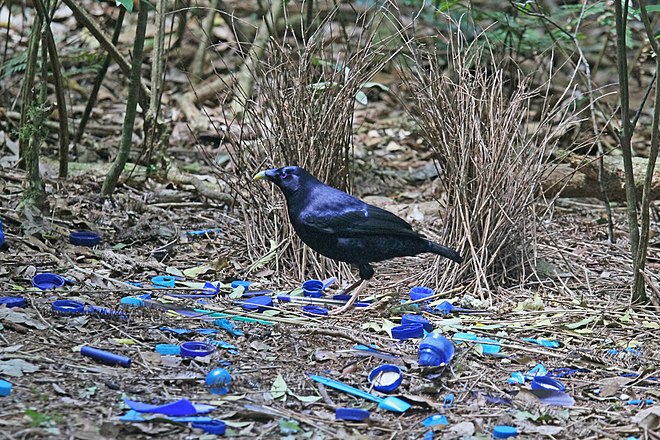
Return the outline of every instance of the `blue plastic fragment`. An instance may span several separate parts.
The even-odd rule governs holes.
[[[574,375],[580,373],[588,373],[592,371],[585,368],[572,368],[562,367],[560,368],[555,368],[550,371],[547,375],[553,377],[558,377],[560,378]]]
[[[136,297],[129,296],[121,298],[120,303],[120,304],[131,307],[139,307],[144,305],[144,301],[140,298]]]
[[[141,282],[125,281],[125,284],[128,284],[142,289],[143,285]]]
[[[654,400],[650,398],[644,400],[640,399],[632,399],[626,402],[628,403],[625,404],[630,405],[639,405],[643,404],[648,405],[652,405],[654,404]]]
[[[243,287],[244,291],[248,291],[250,286],[255,283],[245,280],[235,280],[231,282],[231,288],[234,289],[241,287]]]
[[[181,352],[181,356],[186,357],[203,357],[212,354],[215,350],[214,346],[210,344],[204,342],[194,341],[188,341],[180,344]]]
[[[203,288],[202,288],[205,294],[212,295],[216,295],[219,293],[220,289],[220,283],[214,283],[207,281],[204,284]]]
[[[454,395],[450,393],[451,394],[447,394],[444,399],[443,406],[445,408],[451,408],[453,405],[455,397]]]
[[[429,320],[425,318],[421,315],[415,314],[404,314],[401,318],[401,325],[421,324],[426,332],[431,332],[433,329],[433,324]]]
[[[327,308],[319,306],[313,305],[307,305],[302,308],[304,314],[308,316],[324,316],[329,314],[329,312]]]
[[[131,364],[131,358],[121,355],[85,345],[81,347],[80,352],[81,355],[89,357],[99,362],[103,363],[107,365],[119,365],[126,368],[129,368]]]
[[[172,402],[160,405],[153,405],[124,398],[124,403],[133,410],[142,413],[154,413],[172,416],[188,416],[192,415],[205,414],[217,408],[215,406],[203,404],[193,404],[187,399],[182,399]]]
[[[366,419],[370,416],[370,412],[367,410],[359,408],[336,408],[335,413],[335,417],[337,420],[362,421]]]
[[[244,332],[240,330],[231,322],[225,318],[220,318],[213,321],[213,324],[228,332],[234,336],[243,336]]]
[[[174,333],[178,335],[182,335],[190,333],[194,332],[193,331],[193,330],[182,328],[176,328],[164,326],[161,326],[159,329],[162,331],[166,331],[172,333]]]
[[[511,376],[507,379],[507,383],[510,384],[524,384],[525,382],[525,378],[521,371],[519,371],[511,373]]]
[[[12,388],[12,384],[9,382],[4,380],[0,380],[0,396],[9,396],[11,393]]]
[[[92,247],[100,243],[100,237],[98,233],[91,231],[76,231],[70,233],[69,238],[70,243],[73,245]]]
[[[52,273],[40,273],[35,275],[32,279],[32,285],[37,288],[41,290],[46,290],[58,288],[63,286],[65,282],[64,278],[59,275]]]
[[[564,391],[566,388],[564,384],[560,381],[552,378],[548,376],[535,376],[532,380],[531,385],[531,389],[541,389],[557,391]]]
[[[232,380],[230,373],[226,369],[220,368],[215,368],[208,373],[205,380],[205,383],[209,392],[213,394],[222,395],[229,393],[229,385],[231,384]]]
[[[521,340],[528,342],[537,344],[549,348],[558,348],[560,345],[558,341],[545,339],[543,338],[521,338]]]
[[[537,376],[547,376],[547,371],[545,367],[541,364],[538,364],[532,368],[525,376],[529,378],[531,378]]]
[[[5,237],[3,229],[3,224],[1,219],[0,222],[0,247],[2,247],[3,246],[5,241]]]
[[[493,432],[493,437],[500,439],[508,438],[517,436],[518,434],[517,428],[510,426],[503,425],[499,425],[494,427]]]
[[[269,296],[258,296],[254,297],[248,298],[239,302],[243,309],[250,311],[255,311],[260,313],[273,308],[273,298]]]
[[[17,296],[6,296],[4,297],[0,297],[0,306],[4,305],[8,308],[18,308],[25,307],[26,303],[27,303],[25,298]]]
[[[186,234],[192,237],[208,236],[212,236],[216,234],[222,233],[222,229],[216,228],[214,229],[204,229],[200,230],[186,231]]]
[[[419,357],[418,364],[421,366],[441,366],[449,364],[455,353],[455,347],[451,341],[435,331],[426,335],[420,344],[418,351]]]
[[[305,281],[302,285],[303,293],[305,297],[319,298],[324,296],[323,292],[324,286],[323,281],[314,279]]]
[[[399,340],[406,340],[411,339],[420,338],[424,336],[424,329],[423,324],[417,323],[415,324],[411,324],[399,325],[391,328],[391,333],[393,338]]]
[[[155,348],[155,351],[162,355],[180,355],[181,351],[180,346],[175,344],[157,344]]]
[[[129,316],[120,311],[107,308],[103,307],[89,305],[84,308],[84,313],[88,315],[93,315],[101,318],[127,320]]]
[[[434,307],[433,310],[438,313],[447,315],[452,313],[452,312],[457,308],[447,301],[444,301]]]
[[[51,308],[52,312],[62,315],[79,315],[84,314],[85,306],[81,302],[70,300],[56,300],[51,304]]]
[[[642,350],[638,348],[629,347],[629,348],[624,349],[625,352],[631,354],[635,356],[641,356],[642,354]]]
[[[615,349],[609,349],[606,351],[606,355],[609,356],[614,357],[618,355],[619,354],[619,350]]]
[[[434,294],[434,290],[428,287],[422,286],[417,286],[412,288],[411,288],[409,293],[411,300],[415,301],[420,300],[426,299]]]
[[[207,416],[169,416],[157,414],[140,413],[134,410],[129,410],[127,413],[119,417],[119,420],[125,422],[145,422],[154,419],[165,419],[173,422],[182,423],[211,422],[215,419]]]
[[[226,431],[226,426],[225,422],[218,420],[214,420],[207,422],[192,422],[191,426],[194,428],[203,430],[205,433],[215,435],[224,435]]]
[[[441,425],[447,425],[448,423],[446,416],[439,414],[435,414],[428,417],[422,421],[423,426],[427,427],[431,427]]]
[[[423,440],[433,440],[434,438],[434,432],[431,430],[426,432],[423,437]]]

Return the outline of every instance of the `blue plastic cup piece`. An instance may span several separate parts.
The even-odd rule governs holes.
[[[119,365],[126,368],[130,367],[131,362],[131,358],[95,348],[90,346],[82,346],[80,350],[81,355],[89,357],[99,362],[109,365]]]
[[[404,314],[401,319],[401,325],[417,324],[421,324],[426,332],[431,332],[433,329],[433,324],[429,320],[425,318],[421,315],[413,314]]]
[[[455,348],[452,342],[437,332],[431,332],[421,341],[419,348],[419,360],[418,362],[420,366],[440,366],[449,364],[455,353]]]
[[[241,301],[241,305],[245,310],[249,311],[253,311],[262,312],[269,309],[273,307],[273,298],[269,296],[255,296]]]
[[[410,289],[410,297],[412,301],[420,300],[424,299],[433,295],[434,294],[434,290],[428,287],[422,286],[417,286]]]
[[[210,393],[219,395],[223,395],[229,393],[229,385],[231,384],[232,380],[230,373],[226,369],[222,368],[215,368],[208,373],[206,377],[205,382],[207,388]]]
[[[313,279],[305,281],[302,285],[303,291],[304,296],[308,297],[319,298],[324,296],[323,292],[324,286],[323,281]]]
[[[248,291],[250,286],[255,283],[253,282],[242,280],[235,280],[231,282],[231,288],[234,289],[243,286],[245,291]]]
[[[80,302],[71,300],[56,300],[51,304],[51,308],[52,312],[63,315],[79,315],[84,314],[85,310],[84,304]]]
[[[337,420],[357,421],[358,422],[366,420],[370,416],[370,412],[367,410],[359,408],[336,408],[335,412],[335,416]]]
[[[368,376],[368,380],[375,390],[387,393],[394,391],[401,384],[403,377],[401,370],[398,366],[391,364],[385,364],[371,370]]]
[[[204,342],[192,341],[181,343],[180,348],[180,352],[181,356],[186,357],[203,357],[209,355],[213,353],[215,349],[213,345]]]
[[[12,384],[11,383],[4,380],[0,380],[0,396],[9,396],[11,393],[12,388]]]
[[[493,437],[502,439],[505,438],[514,437],[518,435],[517,428],[511,426],[503,425],[499,425],[494,427],[493,432]]]
[[[6,296],[4,297],[0,297],[0,306],[4,305],[8,308],[14,308],[25,307],[26,303],[26,299],[22,297],[16,296]]]
[[[156,288],[174,288],[176,281],[176,277],[172,276],[154,276],[151,280],[152,285]]]
[[[324,307],[312,305],[307,305],[302,308],[304,314],[308,316],[324,316],[329,314],[328,309]]]
[[[98,233],[91,231],[79,231],[75,232],[71,232],[69,238],[70,243],[73,245],[92,247],[100,243],[100,237]]]
[[[155,351],[162,355],[169,355],[171,356],[180,355],[181,351],[181,349],[179,345],[173,344],[157,344],[155,348]]]
[[[415,324],[411,324],[395,326],[391,330],[392,338],[400,340],[406,340],[411,339],[420,338],[424,336],[424,328],[422,324],[417,323]]]
[[[40,273],[35,275],[32,279],[32,285],[37,288],[41,290],[46,290],[58,288],[63,286],[65,282],[64,278],[59,275],[52,273]]]
[[[553,391],[564,391],[566,388],[564,384],[560,381],[552,378],[548,376],[535,376],[532,380],[531,385],[531,389],[541,389]]]
[[[458,332],[453,335],[452,339],[456,340],[456,343],[459,344],[465,342],[462,340],[469,341],[476,341],[478,338],[476,334],[468,332]]]
[[[196,429],[200,429],[209,434],[216,435],[224,435],[226,431],[226,426],[225,422],[218,420],[214,419],[207,422],[192,422],[191,426]]]

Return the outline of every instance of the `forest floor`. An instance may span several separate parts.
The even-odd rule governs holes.
[[[250,291],[266,290],[299,296],[302,282],[289,261],[262,259],[269,249],[245,249],[243,215],[201,194],[195,181],[218,185],[217,171],[204,158],[227,158],[222,145],[200,150],[172,95],[189,87],[188,77],[176,69],[169,71],[164,105],[173,125],[162,169],[146,178],[143,167],[126,167],[134,173],[120,184],[110,200],[99,197],[108,162],[116,154],[125,107],[125,78],[112,66],[68,179],[56,179],[57,136],[50,134],[44,147],[41,167],[48,195],[49,212],[19,211],[27,176],[16,167],[16,113],[0,111],[7,128],[0,129],[0,211],[7,247],[0,251],[0,296],[21,296],[27,301],[23,307],[0,307],[0,378],[12,383],[11,394],[0,397],[0,439],[48,438],[86,439],[215,438],[183,420],[147,414],[138,422],[125,400],[161,405],[183,399],[215,408],[197,417],[224,421],[228,438],[346,439],[491,438],[496,425],[516,427],[519,438],[579,439],[660,439],[660,315],[656,307],[630,307],[631,262],[624,206],[614,205],[615,244],[608,242],[603,203],[592,199],[558,199],[534,236],[536,263],[519,281],[483,292],[462,287],[438,292],[431,303],[410,303],[410,288],[428,283],[436,257],[421,256],[380,263],[362,298],[374,302],[372,307],[352,309],[340,316],[305,316],[297,303],[278,302],[264,313],[247,313],[237,300],[246,293],[230,284],[248,278]],[[433,171],[432,158],[395,100],[382,93],[365,107],[356,105],[354,145],[355,194],[405,217],[418,231],[441,223],[436,202],[441,186]],[[394,340],[390,333],[404,313],[420,313],[448,338],[467,332],[492,341],[455,341],[456,354],[446,367],[422,368],[417,364],[420,339]],[[384,410],[375,403],[314,382],[309,375],[323,375],[369,391],[368,372],[385,363],[398,365],[404,380],[392,394],[412,405],[403,413]],[[199,358],[157,353],[157,344],[178,345],[188,341],[213,343],[214,353]],[[654,288],[660,287],[660,220],[653,218],[647,270]],[[130,367],[104,365],[79,353],[84,344],[131,358]],[[205,384],[206,375],[215,368],[225,368],[232,378],[227,394],[212,394]],[[114,311],[75,315],[52,311],[55,300],[70,300]],[[68,12],[58,15],[55,32],[65,36],[60,44],[78,45],[77,25]],[[566,385],[563,392],[540,391],[531,387],[532,376],[540,371]],[[69,233],[81,230],[98,231],[102,241],[93,247],[70,245]],[[34,275],[51,272],[65,278],[65,286],[43,290],[32,286]],[[359,422],[335,420],[336,407],[369,409],[369,419]],[[344,266],[327,292],[330,296],[352,280]],[[152,282],[155,276],[176,276],[176,288],[155,288]],[[151,294],[141,308],[121,305],[122,297]],[[444,315],[435,307],[444,301],[472,310]],[[280,193],[273,192],[273,214],[286,221]],[[96,3],[87,5],[94,15],[117,14],[111,7]],[[223,109],[207,102],[206,114],[219,119]],[[127,30],[119,43],[127,53],[132,37]],[[204,282],[220,283],[218,292],[203,291]],[[19,83],[8,78],[8,90],[18,96]],[[374,79],[390,86],[395,81],[385,74]],[[207,303],[177,295],[202,294]],[[79,81],[88,86],[93,75],[84,72]],[[354,348],[372,344],[375,352]],[[213,49],[228,52],[227,44]]]

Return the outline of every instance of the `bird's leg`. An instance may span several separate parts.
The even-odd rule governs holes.
[[[345,294],[355,289],[355,290],[351,295],[351,297],[347,303],[340,308],[332,311],[329,313],[333,315],[338,315],[343,313],[352,307],[359,295],[363,289],[367,284],[367,279],[360,279],[353,284],[347,289],[341,293]]]

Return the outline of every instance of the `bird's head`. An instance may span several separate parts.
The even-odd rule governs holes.
[[[269,180],[279,187],[286,196],[290,195],[298,191],[312,176],[307,171],[300,167],[296,166],[288,166],[279,168],[265,170],[260,172],[254,176],[253,180]]]

